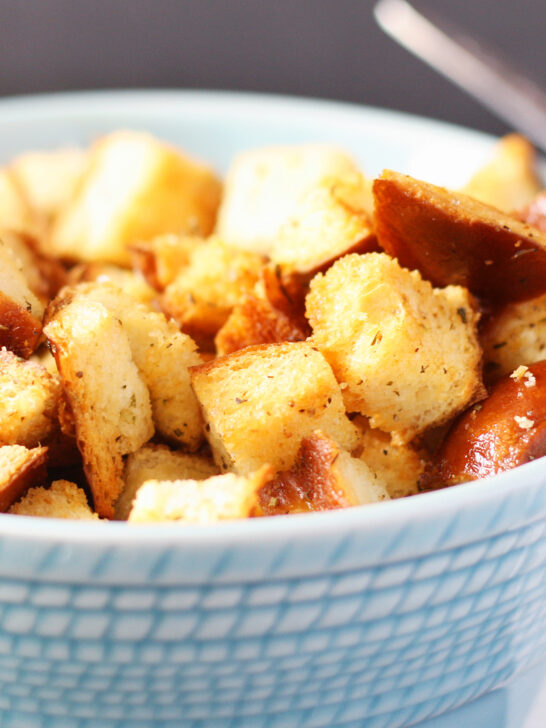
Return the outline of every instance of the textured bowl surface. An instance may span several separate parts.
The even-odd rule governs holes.
[[[546,656],[546,461],[538,461],[492,479],[400,501],[330,513],[228,523],[217,528],[168,526],[133,528],[117,523],[73,523],[0,515],[0,725],[61,728],[170,726],[178,728],[326,728],[343,727],[400,728],[438,715],[504,684]],[[387,166],[456,187],[486,158],[492,140],[477,133],[380,110],[295,99],[198,92],[107,92],[0,101],[0,159],[5,160],[26,149],[87,142],[108,130],[123,127],[147,129],[212,162],[223,172],[235,151],[255,145],[312,141],[334,142],[350,150],[371,175]]]

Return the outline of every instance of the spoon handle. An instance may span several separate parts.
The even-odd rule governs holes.
[[[546,94],[538,85],[520,74],[507,62],[489,50],[485,51],[478,41],[456,31],[445,32],[422,15],[405,0],[379,0],[374,9],[374,15],[381,28],[401,45],[473,96],[498,117],[525,135],[545,152],[546,150]]]

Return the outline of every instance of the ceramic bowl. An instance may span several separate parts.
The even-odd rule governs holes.
[[[546,656],[546,460],[539,460],[494,478],[404,500],[335,512],[234,522],[212,527],[168,525],[133,528],[121,523],[83,523],[0,515],[0,721],[3,726],[66,728],[168,726],[174,728],[350,728],[401,728],[440,714],[504,684]],[[177,91],[86,93],[0,101],[0,162],[26,149],[86,142],[109,130],[124,127],[146,129],[208,160],[223,172],[235,151],[255,145],[312,141],[334,142],[351,151],[370,175],[387,166],[456,187],[485,159],[493,140],[477,133],[391,112],[318,101],[234,94]]]

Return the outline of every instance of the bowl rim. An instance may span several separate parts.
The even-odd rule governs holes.
[[[413,519],[432,520],[453,511],[493,505],[516,490],[525,489],[525,483],[535,483],[546,470],[546,459],[541,459],[492,477],[412,497],[369,505],[318,513],[236,520],[206,525],[169,523],[129,525],[118,521],[81,521],[0,514],[0,537],[10,535],[30,541],[48,540],[78,543],[100,542],[105,545],[208,543],[232,543],[247,544],[257,539],[278,542],[289,539],[296,542],[317,536],[356,530],[381,531],[387,526],[399,527]],[[108,89],[19,95],[0,98],[0,126],[16,122],[21,116],[57,116],[62,113],[65,118],[88,118],[89,114],[105,115],[139,106],[139,124],[144,117],[157,118],[158,105],[192,104],[192,110],[229,104],[233,115],[263,114],[265,107],[311,115],[320,122],[326,119],[334,124],[341,118],[355,120],[364,116],[387,127],[403,125],[415,133],[445,135],[491,145],[496,138],[486,133],[447,122],[394,110],[348,102],[277,94],[201,89]]]

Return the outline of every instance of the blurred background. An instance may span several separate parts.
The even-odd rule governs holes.
[[[253,90],[328,98],[381,106],[426,115],[499,134],[508,129],[474,101],[390,40],[376,25],[372,15],[373,0],[0,0],[0,96],[74,89],[130,87],[175,87]],[[456,2],[415,1],[417,8],[439,12],[515,61],[532,79],[546,85],[546,46],[544,39],[546,8],[543,0],[460,0]]]

